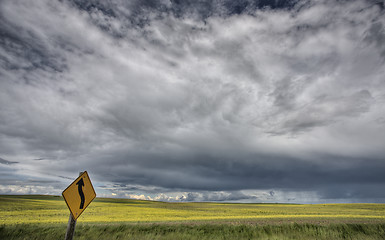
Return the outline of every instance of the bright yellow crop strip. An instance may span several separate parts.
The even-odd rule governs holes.
[[[206,203],[168,203],[128,200],[98,199],[89,206],[78,220],[79,222],[90,223],[142,222],[176,222],[218,220],[265,219],[369,219],[385,220],[385,204],[340,204],[306,205],[266,204],[228,204]],[[69,211],[63,199],[50,197],[28,199],[21,196],[17,197],[9,197],[0,196],[0,224],[39,223],[67,223],[69,214]]]

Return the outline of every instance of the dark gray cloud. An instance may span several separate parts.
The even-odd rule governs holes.
[[[18,162],[7,161],[7,160],[0,158],[0,163],[3,164],[8,165],[18,163]]]
[[[0,3],[0,133],[1,180],[0,193],[46,193],[59,194],[80,171],[88,170],[100,196],[114,196],[171,201],[267,201],[274,202],[371,201],[382,202],[385,198],[383,188],[385,179],[381,170],[385,168],[384,105],[385,100],[384,65],[384,4],[377,1],[87,1],[55,1],[39,0],[34,2],[4,1]]]
[[[265,0],[239,0],[235,1],[225,0],[216,0],[212,1],[204,0],[199,1],[189,0],[180,1],[178,0],[144,0],[123,1],[119,0],[115,1],[99,1],[101,0],[85,1],[74,0],[69,2],[81,10],[93,13],[100,11],[105,17],[110,17],[122,19],[124,22],[127,18],[131,22],[139,25],[149,23],[148,20],[152,17],[148,15],[150,13],[158,17],[162,14],[171,14],[179,18],[182,17],[190,17],[194,18],[207,19],[213,16],[220,16],[222,17],[237,14],[253,14],[256,9],[289,9],[294,7],[299,1],[297,0],[277,0],[273,1]]]
[[[222,190],[231,191],[242,189],[276,189],[307,190],[326,188],[333,183],[341,186],[358,183],[373,184],[381,184],[385,180],[381,173],[385,163],[380,159],[366,159],[328,155],[324,156],[314,156],[310,159],[302,160],[281,156],[239,156],[239,159],[230,159],[225,156],[210,157],[201,155],[194,158],[175,161],[158,157],[153,159],[149,156],[129,161],[118,161],[122,164],[117,164],[109,170],[116,174],[105,177],[115,183],[121,181],[144,186],[158,186],[176,191],[197,191],[201,190],[210,191]],[[93,170],[103,175],[103,169]]]

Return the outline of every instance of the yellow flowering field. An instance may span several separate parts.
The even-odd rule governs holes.
[[[121,199],[114,199],[96,198],[79,218],[77,222],[99,224],[135,223],[202,223],[206,222],[213,223],[292,223],[307,223],[385,223],[385,204],[302,204],[247,204],[225,203],[171,203]],[[48,223],[66,224],[69,216],[69,211],[62,197],[54,196],[12,196],[0,195],[0,225]]]

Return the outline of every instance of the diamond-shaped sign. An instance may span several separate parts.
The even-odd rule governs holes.
[[[96,194],[89,177],[87,172],[85,171],[71,184],[62,192],[62,195],[75,221],[87,207],[96,196]]]

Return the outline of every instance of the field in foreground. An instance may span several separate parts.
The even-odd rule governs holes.
[[[385,239],[385,204],[332,204],[310,205],[288,204],[240,204],[218,203],[169,203],[145,201],[118,199],[105,199],[99,198],[94,200],[78,220],[75,234],[76,239],[251,239],[255,238],[262,239]],[[69,212],[62,197],[48,196],[0,196],[0,239],[57,239],[64,238],[66,224],[68,220]]]
[[[307,240],[316,239],[324,240],[355,239],[359,240],[366,239],[375,240],[385,239],[385,224],[335,224],[327,225],[299,224],[295,224],[271,225],[246,225],[212,224],[190,225],[183,224],[173,225],[160,224],[140,225],[125,224],[119,225],[87,225],[82,224],[76,227],[74,239],[78,240],[121,239],[156,239],[160,240],[181,239],[201,239],[205,240],[234,239],[293,239]],[[0,239],[18,240],[25,239],[42,240],[47,239],[64,239],[65,231],[65,225],[57,225],[53,226],[45,225],[12,225],[10,226],[0,226]]]

